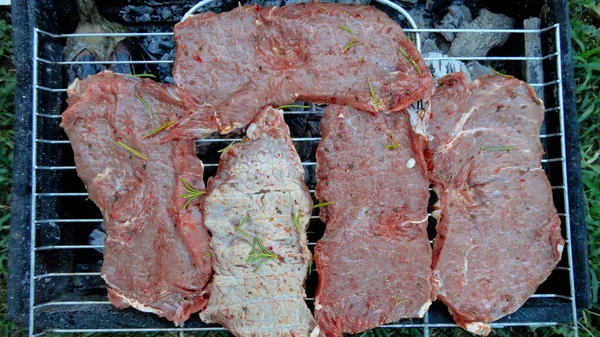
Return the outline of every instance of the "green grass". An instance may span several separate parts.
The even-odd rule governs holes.
[[[590,263],[592,274],[592,286],[593,308],[581,313],[580,327],[581,335],[587,337],[600,336],[600,304],[598,300],[598,277],[600,273],[600,31],[594,24],[598,25],[600,18],[600,5],[596,5],[594,0],[578,0],[571,2],[571,16],[572,34],[579,117],[581,137],[582,174],[587,206],[586,219],[588,223]]]
[[[593,274],[593,309],[582,312],[579,328],[582,337],[600,337],[600,303],[598,299],[600,268],[600,32],[594,25],[600,18],[600,7],[596,7],[594,0],[571,0],[571,18],[578,105],[581,136],[582,173],[587,205],[586,213],[590,239],[589,247],[590,255],[590,264]],[[8,9],[0,9],[0,336],[23,336],[24,332],[6,319],[6,283],[11,172],[14,131],[13,92],[15,84],[14,72],[12,66],[12,46],[10,38],[10,19]],[[503,337],[518,337],[525,336],[546,337],[570,335],[570,331],[563,327],[554,328],[534,329],[524,328],[495,330],[492,335]],[[395,333],[389,330],[376,329],[357,335],[361,337],[422,336],[419,330],[400,330]],[[460,329],[436,329],[431,334],[436,337],[463,337],[471,335]],[[223,332],[185,335],[189,336],[224,337],[229,335]],[[152,336],[168,336],[164,334],[148,334]],[[93,334],[78,334],[87,337]]]
[[[12,50],[10,18],[8,10],[2,9],[0,12],[0,336],[18,336],[23,333],[12,323],[4,319],[6,312],[6,292],[7,260],[10,201],[11,173],[13,146],[14,126],[13,95],[15,84],[15,75],[12,64]]]

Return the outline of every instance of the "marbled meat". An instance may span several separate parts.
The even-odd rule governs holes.
[[[221,14],[207,12],[191,16],[175,26],[176,56],[174,66],[174,82],[184,90],[188,114],[170,134],[170,138],[202,136],[217,129],[224,133],[247,125],[266,105],[279,106],[300,100],[318,103],[333,103],[353,106],[370,112],[402,110],[414,102],[431,96],[433,81],[428,69],[414,45],[405,35],[401,27],[384,13],[372,6],[328,3],[301,3],[280,7],[243,6]]]
[[[315,257],[319,280],[315,301],[315,315],[322,336],[340,336],[344,333],[356,333],[404,318],[423,317],[435,297],[431,283],[431,248],[426,230],[428,221],[427,208],[429,198],[427,168],[424,153],[425,137],[414,131],[407,111],[375,115],[347,106],[328,106],[321,121],[322,139],[317,150],[317,179],[316,195],[320,202],[331,202],[320,210],[320,216],[326,227],[324,237],[316,244]]]
[[[439,299],[447,305],[458,325],[473,333],[487,335],[490,331],[489,323],[516,311],[549,275],[560,259],[564,244],[561,234],[561,222],[553,203],[551,186],[540,164],[543,152],[539,137],[540,128],[544,115],[544,106],[529,85],[516,79],[499,76],[485,76],[471,83],[461,72],[442,77],[432,101],[432,118],[429,122],[431,136],[430,147],[430,175],[439,198],[434,215],[438,219],[437,234],[434,245],[434,277]]]
[[[102,211],[106,232],[104,258],[101,274],[108,285],[109,300],[116,306],[122,308],[130,306],[142,311],[151,312],[177,323],[185,322],[191,314],[203,308],[207,301],[206,286],[212,273],[208,232],[202,222],[202,215],[198,206],[199,198],[185,198],[181,197],[191,189],[201,192],[204,188],[203,179],[203,165],[196,156],[194,141],[188,140],[157,144],[158,134],[149,135],[152,131],[180,117],[184,110],[182,101],[173,87],[142,79],[106,72],[89,76],[84,81],[76,80],[69,88],[68,108],[62,115],[62,126],[70,139],[78,175],[86,185],[90,198]]]
[[[304,171],[289,134],[289,129],[283,119],[282,111],[272,108],[265,108],[249,126],[243,142],[232,145],[222,155],[216,176],[209,180],[203,206],[205,224],[212,233],[212,248],[215,274],[209,288],[211,294],[208,305],[200,316],[204,322],[218,322],[237,336],[308,336],[315,326],[315,321],[305,301],[304,285],[311,256],[307,243],[306,227],[311,215],[312,201],[308,188],[304,183]]]

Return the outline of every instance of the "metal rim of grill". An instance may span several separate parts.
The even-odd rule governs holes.
[[[38,111],[41,102],[38,94],[51,95],[60,95],[63,101],[67,89],[48,87],[40,83],[40,70],[47,65],[58,66],[74,64],[91,64],[173,63],[173,60],[135,61],[53,61],[40,56],[41,40],[88,36],[172,36],[173,32],[145,33],[90,34],[53,34],[35,27],[33,31],[32,80],[32,131],[31,135],[32,147],[30,240],[32,244],[30,250],[29,307],[29,336],[37,336],[45,333],[142,332],[178,332],[182,335],[186,332],[217,330],[224,330],[220,327],[183,327],[165,328],[159,327],[84,329],[47,329],[39,333],[35,331],[35,315],[39,308],[70,306],[85,306],[88,311],[99,305],[111,305],[109,301],[51,301],[43,303],[35,303],[36,283],[56,278],[81,276],[100,277],[100,272],[63,272],[36,274],[36,254],[40,252],[64,250],[80,250],[99,248],[103,246],[81,244],[36,246],[36,237],[46,224],[102,223],[102,219],[94,218],[37,218],[38,201],[47,198],[87,198],[87,192],[66,192],[61,190],[47,191],[38,191],[37,177],[41,172],[75,170],[75,166],[48,165],[38,162],[38,147],[43,145],[53,147],[68,146],[69,141],[65,139],[47,139],[38,137],[38,122],[61,118],[60,111],[56,115]],[[554,51],[538,57],[525,56],[445,57],[423,57],[425,61],[443,60],[478,61],[528,61],[547,62],[554,65],[555,79],[542,83],[529,83],[533,87],[553,91],[555,98],[555,105],[546,107],[545,114],[554,114],[558,121],[558,130],[540,135],[542,141],[551,140],[559,142],[558,156],[544,157],[542,164],[552,164],[552,172],[562,177],[562,184],[552,186],[553,192],[562,195],[562,203],[556,205],[559,210],[567,246],[562,256],[566,256],[566,265],[559,265],[553,273],[568,273],[568,294],[544,293],[537,293],[530,297],[536,299],[553,299],[569,303],[571,307],[571,316],[569,322],[541,321],[515,322],[499,322],[490,324],[494,328],[521,326],[539,327],[546,326],[567,325],[571,327],[576,337],[578,333],[573,265],[573,254],[571,244],[571,225],[567,176],[565,128],[561,58],[560,24],[555,24],[541,29],[435,29],[417,28],[405,29],[405,32],[417,34],[421,33],[462,32],[480,33],[547,34],[554,42]],[[452,323],[440,323],[430,322],[429,311],[421,322],[403,321],[396,324],[389,324],[382,326],[389,328],[421,328],[426,337],[430,335],[431,329],[457,327]],[[323,108],[309,103],[310,109],[285,111],[286,115],[303,114],[323,114]],[[197,143],[216,143],[231,142],[240,138],[209,138],[197,140]],[[293,142],[319,142],[320,136],[309,138],[293,138]],[[314,167],[317,163],[304,161],[304,167]],[[216,167],[219,163],[203,163],[207,168]],[[391,4],[386,0],[375,0],[385,4]],[[313,214],[311,222],[319,217]],[[315,242],[311,241],[308,246],[314,246]],[[400,7],[394,4],[392,8]],[[402,15],[408,15],[404,10]]]

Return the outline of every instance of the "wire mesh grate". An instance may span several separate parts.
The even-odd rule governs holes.
[[[47,160],[48,156],[70,151],[69,141],[58,127],[62,109],[58,108],[50,109],[46,107],[48,101],[58,101],[63,108],[67,89],[59,86],[53,87],[42,81],[54,69],[73,64],[116,64],[155,63],[170,64],[174,60],[134,61],[71,61],[53,60],[40,53],[49,44],[64,44],[66,38],[88,36],[134,36],[138,37],[173,36],[172,32],[103,34],[54,34],[35,28],[33,32],[33,53],[32,58],[33,74],[32,153],[31,232],[29,304],[29,335],[34,336],[49,333],[173,332],[177,333],[224,330],[217,326],[198,326],[165,328],[164,325],[131,327],[71,328],[60,325],[39,327],[36,323],[36,316],[48,309],[84,310],[92,314],[94,308],[112,306],[106,298],[95,296],[81,298],[47,297],[40,299],[36,295],[44,283],[71,278],[96,278],[101,281],[99,271],[64,270],[56,271],[42,270],[37,263],[46,259],[42,254],[58,254],[62,252],[102,251],[103,244],[92,244],[81,238],[75,238],[70,242],[50,245],[41,243],[39,239],[58,227],[68,232],[74,226],[103,223],[96,213],[88,217],[68,217],[68,212],[62,217],[50,217],[40,210],[50,198],[55,203],[69,204],[73,199],[85,199],[88,194],[79,184],[77,191],[62,183],[48,190],[39,183],[42,179],[61,178],[64,173],[74,177],[75,165],[62,165],[61,160]],[[544,64],[545,71],[552,79],[542,83],[531,83],[532,87],[541,89],[545,97],[547,119],[554,119],[556,125],[540,135],[541,141],[551,148],[542,160],[544,169],[551,179],[555,203],[562,221],[567,246],[561,262],[552,275],[562,283],[562,291],[546,292],[540,287],[525,306],[530,302],[550,300],[554,302],[570,304],[570,317],[566,320],[513,320],[509,318],[491,324],[492,328],[523,326],[536,327],[566,325],[572,328],[574,335],[578,336],[568,196],[568,187],[566,173],[562,75],[559,24],[540,29],[443,29],[413,28],[404,31],[416,35],[419,44],[419,33],[461,32],[507,34],[522,36],[526,34],[546,34],[551,42],[549,50],[545,55],[537,56],[514,55],[477,57],[468,55],[457,57],[424,57],[424,61],[491,61],[514,62],[537,61]],[[429,336],[431,329],[457,327],[452,323],[435,321],[428,312],[422,320],[408,320],[383,326],[386,328],[419,328],[425,336]],[[299,115],[321,115],[325,107],[309,104],[306,110],[292,109],[284,113],[288,116]],[[217,145],[241,139],[237,138],[210,138],[198,140],[198,145]],[[295,144],[307,143],[316,145],[321,137],[292,137]],[[205,165],[207,177],[213,174],[218,162],[209,162]],[[306,170],[314,169],[316,162],[307,160],[302,162]],[[318,227],[318,215],[311,216],[311,227]],[[310,239],[309,246],[315,246],[315,239]],[[56,128],[51,132],[45,132],[49,128]],[[54,140],[49,134],[58,135]]]

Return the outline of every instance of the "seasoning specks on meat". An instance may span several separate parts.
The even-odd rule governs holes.
[[[413,132],[409,115],[405,112],[373,115],[348,106],[329,106],[321,121],[322,139],[317,150],[317,197],[321,200],[336,200],[321,205],[320,216],[326,226],[325,236],[316,244],[315,260],[319,276],[319,284],[315,298],[315,312],[321,335],[328,336],[339,336],[343,333],[356,333],[404,318],[422,317],[428,309],[434,298],[431,282],[431,249],[427,234],[427,206],[429,197],[427,173],[423,151],[424,137]],[[392,142],[400,146],[387,147]]]
[[[297,100],[353,106],[374,113],[384,111],[400,111],[418,100],[428,98],[432,93],[433,81],[427,67],[412,42],[408,40],[400,26],[375,7],[360,5],[302,3],[279,7],[265,7],[244,6],[221,14],[207,12],[189,17],[174,28],[177,47],[174,68],[174,81],[188,93],[185,97],[188,114],[170,133],[169,138],[202,136],[209,130],[218,130],[223,133],[245,126],[267,105],[278,106],[289,104]]]
[[[551,187],[540,163],[543,152],[538,136],[545,109],[530,86],[516,79],[499,76],[485,76],[471,83],[459,72],[440,79],[438,88],[432,99],[433,117],[428,123],[432,138],[430,142],[430,175],[439,198],[433,215],[439,219],[434,247],[434,276],[439,287],[438,298],[448,306],[457,324],[474,333],[486,334],[490,332],[490,323],[517,310],[549,275],[559,261],[564,243],[560,230],[560,220],[553,205]]]
[[[311,214],[312,200],[307,187],[304,183],[304,171],[291,139],[281,111],[273,108],[265,108],[247,130],[246,137],[243,142],[231,145],[222,155],[216,176],[209,180],[203,207],[206,225],[211,232],[215,275],[209,288],[211,295],[207,308],[200,316],[204,322],[218,322],[237,336],[308,336],[315,326],[315,321],[305,302],[304,284],[311,255],[307,245],[306,228],[309,218],[297,214]]]
[[[100,74],[89,76],[83,81],[76,80],[69,88],[69,106],[62,116],[62,126],[71,140],[78,175],[86,185],[91,200],[101,209],[107,233],[101,275],[109,286],[108,292],[110,301],[119,308],[130,306],[142,311],[154,313],[177,323],[183,322],[206,305],[205,287],[212,273],[210,257],[209,236],[202,223],[202,216],[195,201],[192,207],[182,208],[186,200],[180,197],[187,187],[203,190],[203,166],[196,156],[194,141],[176,141],[160,144],[144,136],[153,129],[153,121],[164,123],[171,118],[180,117],[184,110],[182,102],[171,87],[148,80],[105,72]],[[139,92],[144,95],[146,104],[154,113],[151,119],[146,108],[135,95]]]

